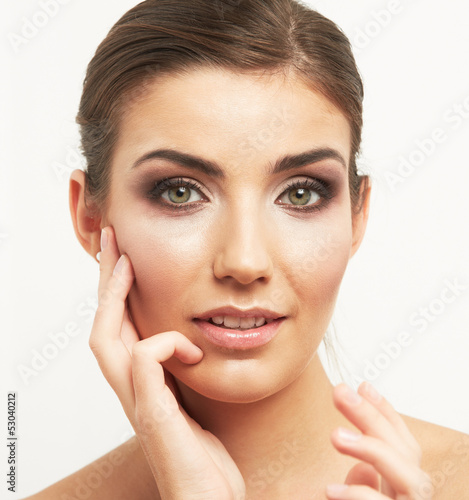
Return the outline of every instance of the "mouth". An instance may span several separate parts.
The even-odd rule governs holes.
[[[265,324],[269,324],[275,320],[272,318],[266,318],[261,316],[257,317],[246,317],[246,318],[230,316],[213,316],[215,317],[205,318],[205,322],[206,321],[212,324],[221,328],[230,329],[241,331],[245,331],[251,329],[256,329],[263,326]]]
[[[230,319],[218,317],[206,319],[195,318],[194,321],[201,331],[204,337],[211,343],[216,346],[232,349],[238,349],[243,350],[256,348],[266,344],[272,340],[276,335],[282,323],[285,321],[286,317],[281,317],[276,319],[270,318],[236,318]],[[249,324],[253,326],[245,326]]]

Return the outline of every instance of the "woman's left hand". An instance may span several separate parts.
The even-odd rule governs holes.
[[[336,386],[333,395],[335,407],[362,433],[357,433],[341,428],[336,428],[331,435],[331,442],[339,452],[362,460],[350,470],[343,485],[329,485],[326,492],[327,499],[354,500],[432,500],[431,477],[420,468],[422,453],[420,446],[401,417],[387,400],[376,392],[370,383],[364,382],[358,387],[358,394],[343,383]]]

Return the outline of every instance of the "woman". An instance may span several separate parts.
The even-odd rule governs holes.
[[[463,434],[401,415],[366,382],[355,393],[344,384],[332,387],[316,354],[329,324],[346,266],[362,242],[368,217],[370,187],[368,178],[357,174],[356,161],[361,139],[363,89],[347,39],[331,21],[291,0],[226,2],[162,0],[143,2],[122,17],[99,48],[88,69],[79,114],[87,172],[73,171],[70,183],[70,206],[76,235],[84,248],[100,262],[99,304],[89,342],[102,371],[119,398],[137,436],[119,449],[119,460],[103,459],[112,464],[109,479],[85,493],[88,498],[238,499],[283,498],[398,499],[463,498],[468,485],[463,472],[469,446]],[[74,494],[76,479],[90,477],[92,465],[31,498],[59,498]],[[437,489],[429,472],[444,469],[451,478]]]

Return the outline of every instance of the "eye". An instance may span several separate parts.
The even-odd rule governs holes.
[[[332,198],[331,190],[326,182],[315,179],[302,179],[289,184],[280,198],[281,204],[298,211],[310,211],[322,209],[326,202]]]
[[[172,209],[188,209],[193,206],[193,203],[188,204],[187,202],[191,201],[196,202],[204,199],[199,195],[194,200],[192,195],[197,191],[200,192],[201,188],[197,183],[179,178],[165,178],[162,180],[156,182],[153,189],[148,194],[149,198],[156,200],[160,203]],[[168,200],[162,203],[161,199]]]
[[[164,178],[154,184],[153,188],[148,194],[149,198],[172,210],[191,210],[200,203],[196,203],[205,199],[200,194],[202,188],[195,182],[179,178]],[[322,209],[326,202],[332,198],[332,191],[328,183],[317,179],[308,178],[294,181],[288,185],[280,198],[280,204],[291,210],[300,211],[310,211]]]

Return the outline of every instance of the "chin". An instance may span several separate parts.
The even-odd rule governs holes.
[[[201,362],[193,366],[184,365],[176,360],[170,360],[163,365],[174,375],[179,382],[202,397],[226,403],[253,403],[269,397],[280,391],[290,384],[302,371],[298,367],[286,366],[279,366],[278,359],[274,366],[266,360],[257,358],[231,359],[219,359],[215,356],[206,355]],[[295,368],[299,371],[297,376]]]

